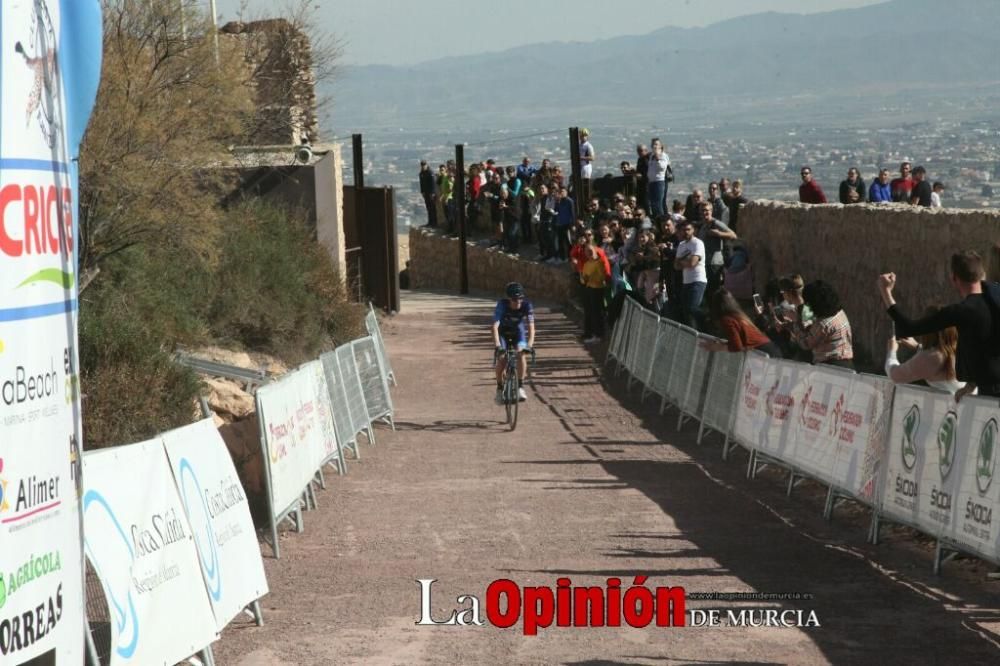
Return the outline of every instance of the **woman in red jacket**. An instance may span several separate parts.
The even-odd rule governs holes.
[[[740,352],[750,350],[756,350],[767,354],[773,358],[782,358],[779,347],[756,327],[751,320],[743,311],[737,301],[727,289],[720,288],[711,296],[710,311],[713,320],[718,323],[727,342],[715,342],[703,341],[700,346],[710,351],[721,351]]]

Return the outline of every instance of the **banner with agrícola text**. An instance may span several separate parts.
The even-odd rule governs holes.
[[[0,6],[0,545],[0,664],[78,664],[83,662],[84,628],[83,575],[79,509],[81,430],[77,361],[77,303],[78,283],[77,174],[74,159],[96,95],[101,61],[101,15],[98,0],[4,0]]]

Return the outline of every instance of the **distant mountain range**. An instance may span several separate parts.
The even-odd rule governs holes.
[[[332,126],[341,132],[390,127],[437,129],[451,127],[471,128],[613,123],[616,118],[663,125],[666,117],[696,120],[738,111],[784,107],[783,99],[810,99],[810,106],[821,110],[825,99],[836,99],[839,108],[852,99],[858,109],[870,108],[876,98],[935,90],[957,96],[965,85],[1000,92],[1000,0],[893,0],[873,6],[808,15],[764,13],[724,21],[702,28],[664,28],[647,34],[589,42],[535,44],[497,53],[439,59],[409,67],[375,66],[346,67],[328,92],[334,99]],[[609,21],[623,18],[609,5]]]

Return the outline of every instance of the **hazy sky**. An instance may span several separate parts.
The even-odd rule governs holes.
[[[604,0],[495,0],[491,3],[480,0],[313,0],[321,27],[340,37],[345,45],[345,64],[383,64],[408,65],[440,57],[501,50],[531,43],[551,41],[585,41],[634,34],[644,34],[668,25],[684,27],[702,26],[732,17],[768,11],[811,13],[876,4],[885,0],[634,0],[618,4]],[[236,18],[241,2],[245,2],[252,13],[261,15],[269,8],[284,4],[279,0],[216,0],[223,22]]]

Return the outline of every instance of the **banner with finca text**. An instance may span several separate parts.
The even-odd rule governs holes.
[[[101,14],[98,0],[4,0],[0,5],[0,545],[0,664],[82,664],[84,640],[82,550],[79,515],[81,427],[77,369],[78,201],[75,157],[95,99],[101,64]]]

